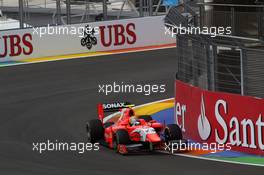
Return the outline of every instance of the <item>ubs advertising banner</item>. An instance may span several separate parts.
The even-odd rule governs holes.
[[[182,82],[177,80],[175,85],[176,89],[175,104],[175,121],[179,124],[183,131],[184,135],[188,138],[201,143],[213,143],[225,145],[231,145],[231,150],[239,151],[261,155],[264,155],[264,99],[260,99],[252,97],[236,95],[227,93],[209,92]]]
[[[136,48],[148,46],[155,46],[171,44],[175,44],[176,40],[170,36],[165,34],[165,28],[163,20],[164,16],[158,16],[154,17],[149,17],[120,20],[97,22],[83,24],[56,26],[39,27],[30,29],[18,30],[1,31],[0,36],[0,62],[33,58],[37,58],[62,55],[86,53],[90,52],[109,51],[124,49]]]

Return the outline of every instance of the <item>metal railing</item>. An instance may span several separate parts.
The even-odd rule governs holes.
[[[211,91],[217,91],[226,92],[259,97],[264,98],[264,93],[263,89],[264,83],[264,47],[261,43],[242,39],[228,38],[219,37],[213,38],[203,35],[177,35],[177,78],[182,81]]]
[[[181,35],[176,32],[177,44],[177,79],[196,86],[212,91],[220,91],[264,98],[264,93],[263,89],[264,83],[264,45],[263,34],[264,10],[263,12],[264,5],[250,5],[224,4],[215,4],[201,3],[194,6],[183,5],[171,8],[164,20],[173,31],[173,26],[177,26],[181,25],[185,27],[193,26],[202,28],[205,27],[232,27],[232,35],[217,35],[215,38],[205,34],[189,34]],[[197,8],[199,9],[197,13]]]
[[[163,0],[1,0],[1,9],[7,17],[12,18],[8,23],[12,22],[18,25],[13,25],[13,28],[24,28],[26,24],[30,24],[27,26],[40,26],[53,25],[70,24],[81,23],[105,20],[110,20],[126,18],[140,17],[144,16],[161,15],[165,15],[169,7],[164,8]]]
[[[232,35],[247,37],[252,38],[259,38],[264,40],[264,4],[251,5],[235,4],[226,4],[206,3],[200,3],[196,4],[200,7],[200,13],[202,17],[200,19],[200,26],[208,26],[206,27],[214,26],[218,27],[219,26],[225,27],[230,26],[232,29]]]

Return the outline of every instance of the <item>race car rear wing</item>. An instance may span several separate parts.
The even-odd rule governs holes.
[[[105,113],[110,112],[115,112],[119,111],[124,108],[130,108],[135,106],[135,105],[128,102],[115,102],[113,103],[109,103],[99,104],[97,105],[98,117],[101,121],[103,121],[104,115]]]

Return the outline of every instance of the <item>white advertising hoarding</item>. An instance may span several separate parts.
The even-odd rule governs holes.
[[[62,26],[52,26],[30,29],[18,30],[0,31],[0,62],[33,58],[37,58],[73,54],[87,53],[91,52],[106,51],[134,48],[171,44],[175,43],[175,39],[165,34],[164,22],[163,21],[164,16],[158,16],[152,17],[137,18],[122,20],[109,21],[81,24]],[[87,31],[85,36],[83,30]]]

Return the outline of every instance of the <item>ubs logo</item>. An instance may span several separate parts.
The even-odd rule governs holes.
[[[95,28],[91,28],[88,24],[87,26],[86,24],[84,32],[84,36],[81,40],[81,44],[83,47],[87,47],[87,49],[90,49],[88,50],[92,49],[93,46],[97,45],[97,40],[96,35],[95,37],[96,32]]]
[[[1,36],[1,33],[0,36],[0,58],[5,58],[18,56],[25,55],[30,55],[33,53],[33,49],[32,36],[30,33],[26,33],[22,35],[15,34],[13,35],[7,35]]]

